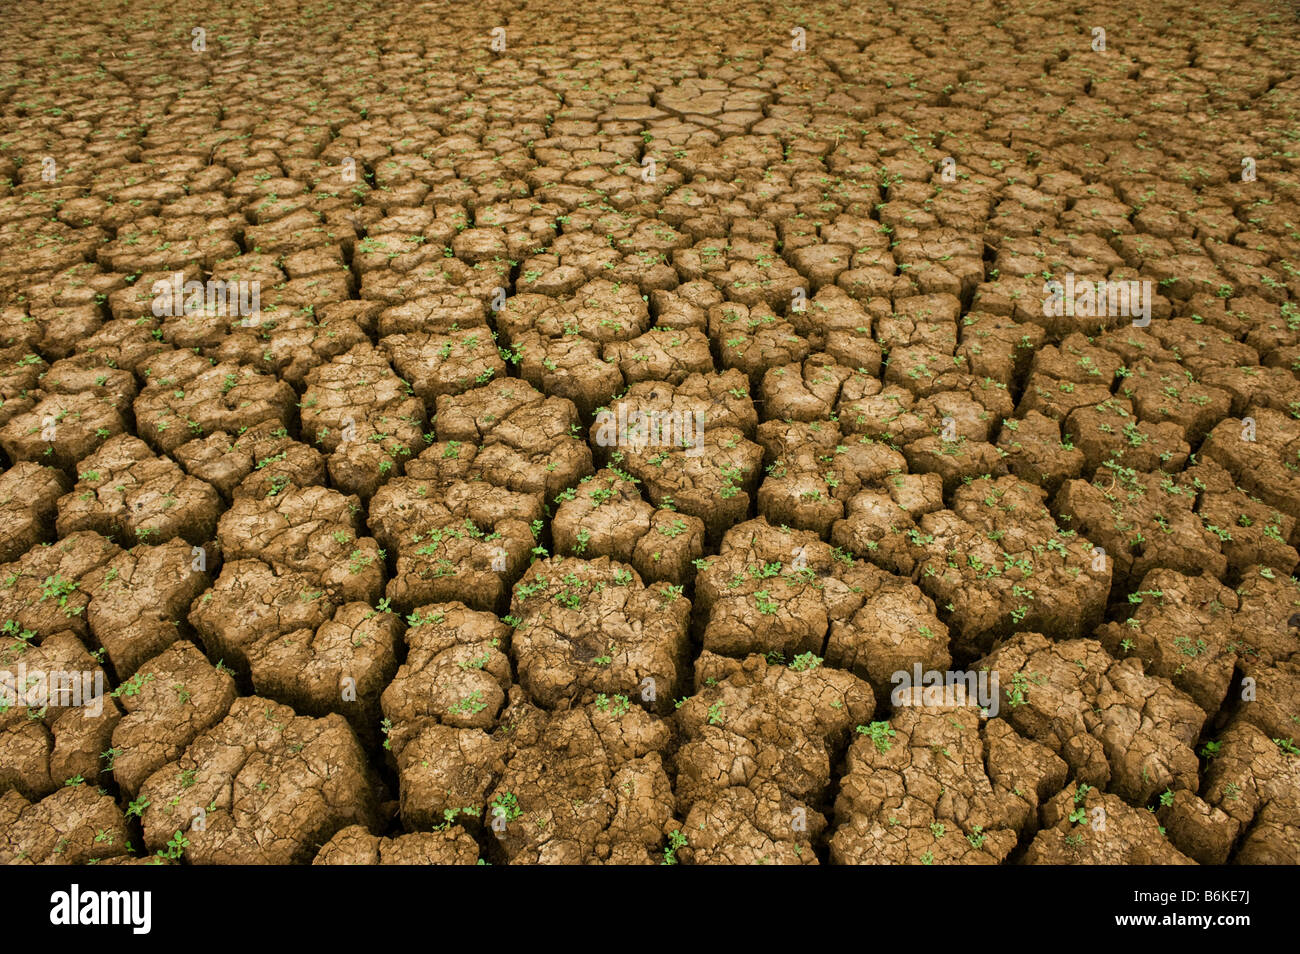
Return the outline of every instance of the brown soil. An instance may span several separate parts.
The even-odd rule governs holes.
[[[957,18],[911,3],[885,16],[750,4],[292,6],[270,22],[244,0],[188,7],[49,0],[5,11],[0,50],[0,861],[17,863],[380,864],[1073,864],[1300,864],[1300,280],[1297,22],[1276,4],[1247,0],[1235,18],[1204,2],[1078,9],[1054,0],[1015,14],[981,0]],[[1097,281],[1139,289],[1134,314],[1085,307]],[[87,705],[27,691],[71,676],[104,687]],[[969,676],[993,683],[996,706],[955,688]],[[1093,23],[1127,23],[1093,49]],[[1076,289],[1056,314],[1049,281]]]

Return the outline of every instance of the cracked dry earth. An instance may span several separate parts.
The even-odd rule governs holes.
[[[1300,860],[1300,555],[1300,26],[1284,3],[995,3],[789,4],[317,3],[54,2],[8,4],[0,30],[0,673],[91,673],[106,694],[83,708],[10,695],[0,716],[0,859],[10,863],[1295,863]],[[1045,279],[1149,281],[1151,317],[1043,313]],[[257,282],[259,311],[154,306],[177,272],[181,282]],[[995,707],[967,694],[895,693],[895,672],[996,674]],[[653,413],[679,429],[650,442],[634,423]]]

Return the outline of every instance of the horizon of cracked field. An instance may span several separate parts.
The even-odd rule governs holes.
[[[1300,257],[1300,23],[1284,3],[1012,4],[624,4],[613,10],[532,2],[382,4],[78,2],[9,5],[0,25],[0,859],[7,863],[785,863],[1256,864],[1300,862]]]

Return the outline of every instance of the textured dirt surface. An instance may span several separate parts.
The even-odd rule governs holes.
[[[973,3],[944,14],[933,4],[549,4],[156,2],[11,4],[0,20],[0,862],[20,864],[1295,864],[1300,862],[1300,214],[1300,21],[1285,3]],[[1051,309],[1051,281],[1071,287],[1069,308]],[[1085,305],[1097,281],[1112,284],[1099,313]]]

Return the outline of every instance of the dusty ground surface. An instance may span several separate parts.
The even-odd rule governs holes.
[[[200,3],[8,3],[0,22],[0,661],[11,686],[38,673],[76,672],[103,689],[87,706],[13,695],[0,713],[0,860],[12,863],[1294,863],[1300,852],[1300,255],[1300,25],[1285,3],[937,4]],[[1044,311],[1047,280],[1149,282],[1149,317]],[[257,282],[258,311],[199,299],[158,307],[173,282]],[[897,672],[997,676],[991,698],[897,691]]]

